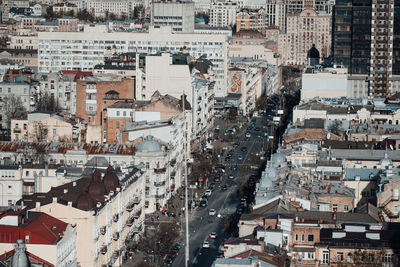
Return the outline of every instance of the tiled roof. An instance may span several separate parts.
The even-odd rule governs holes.
[[[44,213],[30,212],[29,211],[29,215],[25,216],[24,223],[18,226],[0,225],[0,243],[16,243],[18,239],[25,240],[25,236],[29,235],[29,244],[57,244],[68,224],[49,215]],[[30,221],[31,217],[33,219]]]

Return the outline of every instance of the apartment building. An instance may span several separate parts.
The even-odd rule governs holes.
[[[11,141],[36,142],[40,142],[45,140],[49,141],[64,142],[80,142],[80,131],[81,125],[72,120],[68,120],[61,116],[54,113],[46,112],[44,113],[40,112],[28,113],[27,119],[11,119]]]
[[[121,78],[116,78],[105,76],[100,76],[96,77],[92,76],[86,76],[77,81],[76,92],[76,115],[88,123],[88,129],[86,142],[98,142],[102,143],[107,138],[104,134],[104,119],[106,118],[105,113],[107,107],[121,100],[133,100],[135,97],[135,85],[133,79]]]
[[[90,267],[107,265],[120,266],[125,252],[124,246],[126,240],[137,241],[144,230],[144,177],[143,172],[135,168],[131,168],[127,174],[116,173],[110,165],[103,175],[99,170],[95,170],[89,177],[83,177],[73,182],[52,188],[48,193],[40,193],[24,196],[18,204],[25,207],[29,212],[36,211],[44,212],[58,219],[77,226],[76,237],[76,250],[77,264],[84,267]]]
[[[331,14],[318,14],[313,7],[307,7],[300,13],[292,13],[287,15],[287,28],[286,33],[281,34],[279,42],[279,53],[282,58],[283,63],[295,65],[305,65],[307,62],[307,54],[309,50],[314,45],[320,52],[322,58],[330,56],[331,36]]]
[[[89,0],[85,1],[80,1],[83,3],[77,5],[78,9],[80,8],[85,9],[95,17],[106,17],[107,14],[113,14],[119,17],[122,16],[129,17],[133,15],[134,8],[136,3],[134,0]]]
[[[235,26],[236,20],[236,14],[240,7],[239,3],[235,0],[223,1],[225,0],[212,0],[210,4],[210,20],[209,24],[214,27],[221,27],[228,26],[233,27],[234,24]]]
[[[400,29],[395,22],[400,15],[400,3],[397,1],[373,1],[341,0],[336,2],[334,10],[334,14],[332,34],[333,36],[332,48],[334,61],[335,63],[344,65],[349,68],[349,73],[358,75],[362,74],[368,77],[369,94],[376,97],[385,97],[393,93],[394,85],[396,78],[400,73],[400,61],[395,58],[399,56],[400,51],[399,42],[399,33]]]
[[[256,30],[264,34],[265,36],[265,31],[268,26],[266,22],[266,14],[265,10],[261,8],[261,9],[256,10],[244,9],[237,13],[236,18],[236,31],[238,32],[242,30]]]
[[[29,1],[25,0],[4,0],[6,1],[2,1],[1,7],[1,11],[2,17],[1,15],[2,22],[4,22],[8,21],[9,17],[10,9],[14,7],[19,8],[29,8]]]
[[[77,81],[82,78],[87,76],[91,76],[93,72],[88,72],[69,70],[63,70],[58,72],[44,73],[40,73],[36,74],[35,79],[39,82],[40,90],[43,94],[47,93],[49,96],[54,98],[58,108],[63,111],[72,115],[76,115],[76,89]]]
[[[104,60],[106,55],[114,53],[120,54],[128,52],[147,53],[154,53],[162,51],[177,52],[182,50],[197,58],[204,55],[213,63],[213,67],[215,86],[215,95],[225,96],[227,68],[227,35],[217,34],[212,35],[189,33],[171,33],[171,28],[167,27],[150,27],[149,33],[114,33],[102,32],[100,36],[98,32],[78,32],[65,34],[57,32],[49,33],[38,33],[39,45],[39,71],[44,72],[57,71],[65,69],[70,70],[92,70],[97,64],[104,64]],[[137,97],[142,97],[138,93]]]
[[[171,26],[173,32],[177,32],[194,33],[194,2],[179,2],[152,2],[151,7],[152,7],[151,18],[151,24],[157,26],[162,26],[164,25]]]

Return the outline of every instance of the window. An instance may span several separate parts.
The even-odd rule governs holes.
[[[296,234],[295,237],[295,241],[298,241],[298,234]]]
[[[149,162],[146,162],[146,169],[149,169],[150,167],[150,166]]]
[[[313,242],[314,240],[314,236],[312,235],[308,235],[308,240],[309,242]]]
[[[349,264],[352,260],[352,254],[350,253],[347,254],[347,259],[346,259],[348,263],[349,261]]]
[[[120,127],[120,122],[118,120],[116,123],[116,129],[119,129]]]
[[[11,194],[12,192],[12,187],[10,184],[8,187],[8,193]]]
[[[8,200],[8,206],[12,206],[13,203],[12,200]]]
[[[302,234],[302,242],[306,241],[305,240],[305,236],[306,235]]]
[[[338,205],[337,204],[333,204],[333,211],[336,212],[338,208]]]
[[[375,255],[373,254],[369,254],[368,256],[368,260],[370,263],[374,263],[375,261]]]
[[[29,171],[26,171],[25,175],[28,176],[29,176]]]
[[[120,116],[120,111],[117,111],[116,114],[116,116]]]
[[[23,127],[24,130],[27,130],[27,124],[24,124]]]
[[[338,262],[342,262],[343,260],[343,252],[338,252],[337,255],[337,260]]]
[[[323,263],[324,264],[328,264],[329,262],[329,252],[327,251],[323,251],[323,261],[322,259]]]
[[[57,135],[56,130],[57,129],[53,129],[53,137],[55,137]]]
[[[344,205],[344,211],[347,212],[349,211],[349,206],[348,205]]]
[[[126,117],[126,111],[123,111],[123,116]]]
[[[43,133],[45,137],[46,136],[48,135],[48,129],[44,129]]]

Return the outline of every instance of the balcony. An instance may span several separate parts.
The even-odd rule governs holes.
[[[172,159],[170,163],[170,166],[173,167],[176,165],[176,159]]]
[[[15,133],[21,133],[21,128],[14,128],[13,131]]]
[[[158,187],[163,186],[165,185],[165,181],[161,181],[159,182],[154,182],[154,186]]]
[[[126,223],[127,226],[130,227],[133,225],[134,219],[133,217],[132,217],[128,219]]]
[[[153,196],[157,199],[163,199],[165,196],[165,194],[157,194]]]
[[[104,255],[107,253],[107,246],[105,245],[104,244],[100,250],[100,253]]]
[[[142,210],[138,210],[138,211],[134,213],[133,218],[135,218],[135,219],[139,218],[142,212]]]
[[[113,234],[113,240],[116,241],[119,239],[119,233],[117,232]]]
[[[166,168],[154,168],[154,172],[157,174],[161,174],[166,172]]]
[[[106,231],[106,226],[104,226],[100,228],[100,233],[103,235],[105,235]]]

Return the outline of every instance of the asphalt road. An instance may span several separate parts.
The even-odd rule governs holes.
[[[248,179],[250,175],[248,172],[248,166],[258,164],[250,161],[255,157],[250,155],[253,155],[263,150],[263,145],[266,139],[263,134],[266,130],[261,127],[266,124],[266,117],[259,117],[256,121],[255,125],[260,127],[260,131],[252,130],[252,135],[249,141],[245,141],[245,131],[239,136],[240,146],[235,149],[235,153],[229,162],[224,162],[225,157],[227,150],[220,160],[226,165],[226,171],[223,181],[217,183],[215,188],[209,198],[207,207],[198,207],[197,211],[192,214],[189,224],[190,234],[190,255],[189,266],[196,267],[203,267],[210,266],[217,256],[219,247],[230,235],[225,230],[225,225],[230,215],[236,213],[237,209],[240,205],[241,195],[238,195],[238,185]],[[172,265],[174,267],[181,267],[185,265],[184,245]],[[209,209],[215,209],[222,217],[212,216],[208,216]],[[208,236],[212,231],[217,233],[217,239],[212,239]],[[208,240],[210,246],[208,249],[202,247],[204,241]],[[235,164],[239,165],[236,171],[229,170],[229,167]],[[228,189],[225,192],[219,189],[222,184],[226,184]],[[248,147],[246,152],[240,151],[243,146]],[[239,162],[238,157],[239,153],[244,158]],[[228,178],[228,174],[233,174],[233,179]],[[256,137],[260,135],[264,137]],[[243,171],[245,167],[247,171]]]

